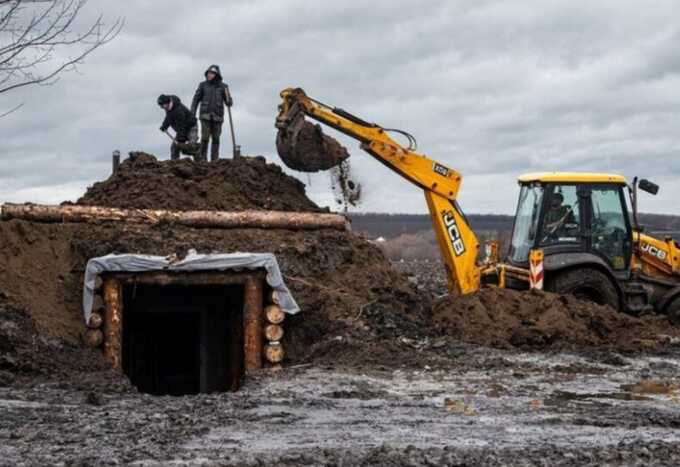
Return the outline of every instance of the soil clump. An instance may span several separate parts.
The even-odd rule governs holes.
[[[435,325],[443,333],[461,341],[493,347],[541,350],[580,350],[586,348],[602,348],[620,351],[659,351],[670,345],[680,345],[680,328],[673,327],[666,317],[661,315],[631,316],[617,311],[609,307],[579,300],[572,296],[564,296],[538,291],[525,292],[492,288],[487,288],[474,295],[460,297],[448,296],[435,303],[432,319]]]
[[[294,141],[288,139],[288,132],[280,131],[277,134],[276,144],[278,153],[281,159],[289,168],[303,172],[316,172],[330,169],[347,160],[350,156],[346,148],[333,138],[324,134],[320,125],[304,121],[299,131],[290,136]]]

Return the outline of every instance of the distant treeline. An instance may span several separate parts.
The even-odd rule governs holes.
[[[381,237],[388,239],[397,237],[403,234],[411,234],[431,229],[432,227],[430,216],[422,214],[392,214],[370,213],[355,213],[350,215],[352,222],[352,229],[357,232],[361,232],[372,238]],[[680,231],[680,216],[649,214],[641,213],[638,221],[650,232],[663,232],[678,238]],[[508,232],[512,230],[514,216],[506,215],[486,215],[472,214],[467,216],[472,228],[476,231],[487,231]]]

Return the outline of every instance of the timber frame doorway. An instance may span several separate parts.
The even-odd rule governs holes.
[[[237,390],[246,374],[263,367],[264,287],[265,271],[253,270],[245,272],[180,272],[107,273],[102,276],[106,311],[104,319],[104,353],[115,368],[123,371],[140,391],[152,394],[182,395],[232,390]]]

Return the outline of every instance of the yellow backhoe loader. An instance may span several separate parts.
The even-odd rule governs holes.
[[[530,258],[541,258],[545,289],[562,294],[571,294],[633,314],[655,310],[669,315],[676,323],[680,322],[680,247],[671,237],[661,240],[645,234],[637,221],[638,189],[653,194],[658,193],[658,186],[646,180],[635,179],[630,185],[621,175],[589,173],[550,173],[530,174],[519,177],[520,192],[510,247],[504,262],[500,262],[494,243],[488,245],[486,259],[478,260],[480,244],[457,201],[462,179],[460,173],[416,151],[415,138],[402,131],[409,141],[408,147],[403,147],[389,135],[394,131],[363,120],[342,109],[329,106],[307,96],[302,89],[287,88],[280,93],[282,98],[276,123],[278,129],[277,146],[284,162],[289,158],[294,159],[298,168],[306,156],[296,145],[308,117],[333,128],[359,141],[361,149],[423,190],[448,275],[449,287],[454,292],[464,294],[474,293],[484,284],[523,290],[530,288]],[[323,153],[322,141],[317,149]]]

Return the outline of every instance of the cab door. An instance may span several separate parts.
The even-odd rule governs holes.
[[[630,264],[632,252],[632,231],[622,185],[606,184],[601,185],[592,185],[588,188],[590,193],[588,207],[588,247],[590,251],[605,260],[615,272],[626,272]]]
[[[545,255],[562,253],[585,252],[587,248],[585,213],[587,212],[588,192],[582,185],[574,184],[549,184],[547,188],[541,218],[537,246],[545,251]]]

